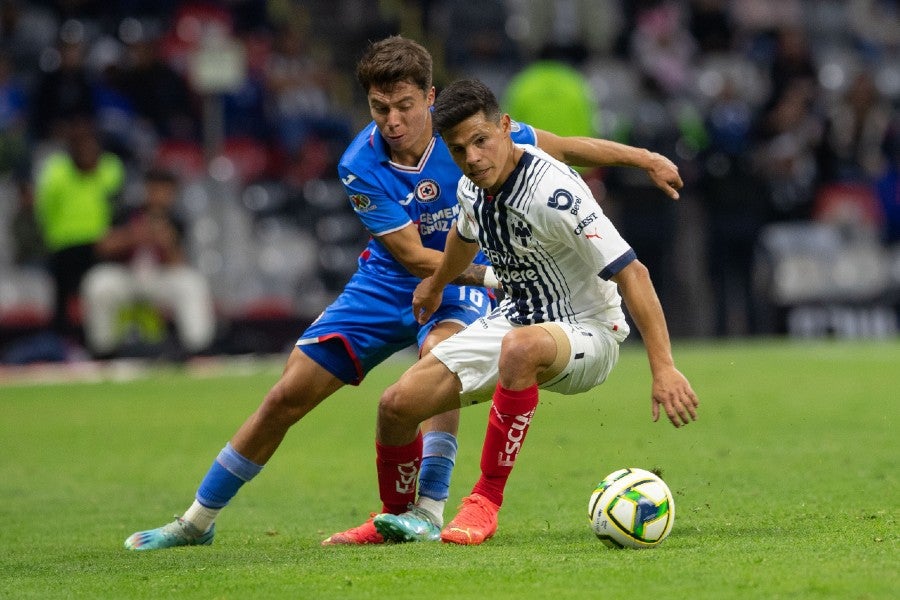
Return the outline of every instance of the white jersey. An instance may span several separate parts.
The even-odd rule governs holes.
[[[581,177],[571,168],[531,145],[516,145],[524,152],[516,167],[498,193],[492,197],[466,177],[460,178],[456,196],[462,210],[457,221],[458,234],[465,240],[478,243],[491,263],[506,294],[498,309],[511,323],[523,325],[552,321],[573,323],[598,320],[607,323],[619,339],[624,339],[628,332],[616,284],[608,280],[636,258],[633,250],[605,215]]]

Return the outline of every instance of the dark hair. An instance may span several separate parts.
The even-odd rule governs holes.
[[[398,36],[392,36],[370,44],[357,65],[357,79],[367,94],[372,86],[388,89],[401,82],[410,82],[427,94],[432,86],[433,67],[431,55],[423,46],[412,40]]]
[[[455,126],[472,116],[482,112],[489,121],[498,122],[502,115],[496,96],[487,86],[477,79],[466,79],[453,82],[440,92],[435,102],[432,118],[435,129],[440,132]]]

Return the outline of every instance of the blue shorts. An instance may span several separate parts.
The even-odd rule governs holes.
[[[453,320],[464,326],[489,313],[492,302],[484,288],[474,287],[447,286],[444,292],[442,305],[426,324],[420,326],[412,315],[412,295],[419,280],[407,277],[401,278],[357,272],[346,285],[343,291],[304,332],[296,343],[297,347],[346,384],[358,385],[370,370],[395,353],[414,344],[419,346],[436,323]]]

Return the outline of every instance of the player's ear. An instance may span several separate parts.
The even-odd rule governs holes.
[[[501,117],[500,122],[500,127],[502,131],[505,135],[509,135],[511,132],[511,118],[508,113],[504,113]]]
[[[433,105],[435,101],[436,95],[436,90],[433,85],[429,90],[426,95],[426,102],[429,107]]]

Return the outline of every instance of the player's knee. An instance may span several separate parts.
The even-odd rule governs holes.
[[[403,390],[403,386],[399,384],[394,384],[383,393],[379,402],[378,411],[378,419],[379,425],[389,428],[400,425],[404,425],[413,418],[410,414],[409,405],[407,397]]]
[[[539,365],[539,361],[542,354],[541,339],[528,329],[515,329],[506,334],[502,340],[498,366],[500,372],[513,373],[536,373]]]
[[[397,389],[397,385],[395,384],[386,389],[383,393],[379,401],[378,410],[378,420],[380,424],[389,425],[396,422],[402,411],[400,408],[401,402],[401,396]]]

